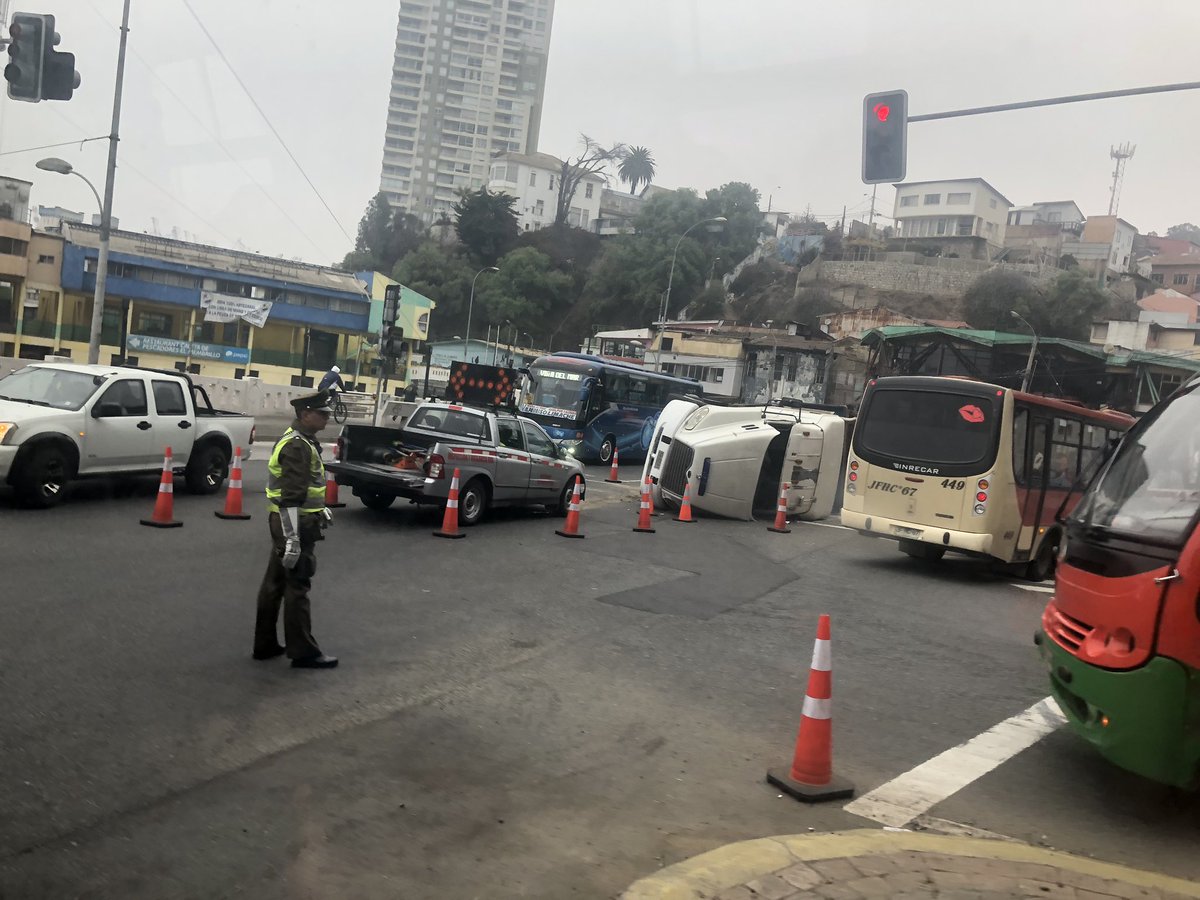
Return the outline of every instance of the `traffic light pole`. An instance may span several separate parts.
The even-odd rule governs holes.
[[[1200,89],[1200,82],[1188,82],[1065,96],[1031,101],[1025,101],[918,115],[909,115],[907,119],[908,123],[969,116],[1005,111],[1121,97],[1187,90]]]
[[[123,87],[123,80],[130,8],[130,0],[124,0],[114,94],[112,124],[109,139],[109,150],[101,218],[98,261],[89,341],[88,360],[89,364],[99,363],[112,216],[114,185],[116,169]]]

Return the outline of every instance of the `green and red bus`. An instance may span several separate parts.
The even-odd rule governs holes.
[[[1200,783],[1200,532],[1200,379],[1196,379],[1153,408],[1128,432],[1067,519],[1057,569],[1055,593],[1045,609],[1035,641],[1048,668],[1052,690],[1072,728],[1114,764],[1152,780],[1177,787],[1194,788]]]

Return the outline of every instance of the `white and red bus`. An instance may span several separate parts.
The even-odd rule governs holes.
[[[904,553],[933,561],[950,551],[1006,563],[1023,564],[1028,577],[1041,581],[1052,573],[1062,530],[1055,518],[1061,508],[1069,513],[1080,487],[1095,474],[1113,442],[1135,422],[1130,416],[1114,411],[1092,409],[995,385],[952,377],[904,376],[872,379],[864,395],[848,461],[842,522],[865,535],[896,540]]]

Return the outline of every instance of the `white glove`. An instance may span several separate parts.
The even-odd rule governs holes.
[[[329,508],[325,508],[320,512],[321,520],[321,527],[326,528],[333,523],[333,516],[331,511]]]
[[[285,540],[284,551],[281,558],[282,564],[285,568],[291,569],[297,565],[301,552],[301,547],[299,535],[299,510],[294,507],[280,509],[280,521]]]

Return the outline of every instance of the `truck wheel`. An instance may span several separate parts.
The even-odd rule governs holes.
[[[64,451],[53,445],[33,451],[23,463],[14,480],[15,495],[20,505],[27,508],[45,509],[57,505],[63,497],[65,488],[72,474],[72,468]]]
[[[462,489],[459,499],[459,523],[463,526],[473,526],[479,523],[487,509],[488,494],[486,486],[482,479],[475,478]]]
[[[213,494],[218,492],[228,475],[229,455],[221,445],[209,443],[194,451],[185,469],[185,483],[190,494]]]
[[[371,510],[382,511],[388,509],[393,503],[396,498],[395,495],[370,491],[361,491],[357,494],[364,506]]]
[[[932,546],[915,541],[903,540],[899,542],[899,549],[904,553],[912,558],[930,561],[938,561],[942,559],[946,552],[944,548]]]
[[[611,464],[612,457],[616,446],[616,438],[612,435],[607,435],[599,449],[599,458],[601,463],[605,465]]]
[[[1056,533],[1048,536],[1043,540],[1037,556],[1026,565],[1024,576],[1030,581],[1039,582],[1050,579],[1053,575],[1057,558],[1059,538]]]

